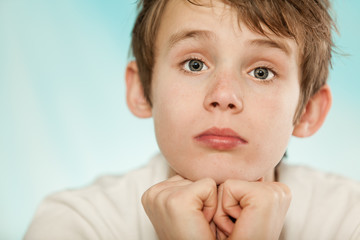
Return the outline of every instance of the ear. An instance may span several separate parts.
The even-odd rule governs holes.
[[[312,135],[318,131],[322,125],[330,109],[332,101],[331,90],[330,92],[330,87],[326,84],[314,95],[310,99],[307,104],[301,116],[299,121],[294,128],[293,135],[299,137],[307,137]]]
[[[137,65],[135,61],[130,61],[127,66],[125,75],[126,83],[126,98],[128,107],[132,113],[136,116],[140,118],[147,118],[152,116],[152,111],[151,107],[149,103],[145,98],[143,88],[141,83]]]

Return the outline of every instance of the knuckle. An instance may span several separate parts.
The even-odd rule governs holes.
[[[141,202],[143,207],[147,214],[151,213],[153,208],[154,208],[154,202],[153,197],[151,193],[151,191],[149,188],[148,190],[144,192],[141,198]]]
[[[142,204],[143,206],[146,205],[148,198],[148,191],[145,191],[142,196],[141,199]]]
[[[218,225],[220,224],[222,219],[221,215],[217,214],[215,214],[213,218],[213,220],[217,226]]]
[[[279,192],[281,192],[282,196],[287,198],[291,198],[292,194],[290,189],[287,185],[283,183],[278,182],[276,183],[279,188]]]
[[[230,179],[227,179],[223,184],[223,188],[226,189],[230,188],[232,184],[233,185],[234,184],[234,180]]]
[[[143,193],[141,200],[143,205],[153,201],[154,196],[153,191],[154,193],[153,188],[152,186],[151,188],[150,188]]]
[[[145,195],[147,199],[153,199],[156,194],[157,193],[159,188],[158,185],[155,185],[151,187],[143,194]]]
[[[162,191],[162,182],[151,187],[147,190],[146,190],[142,196],[141,200],[143,205],[146,204],[153,204],[158,201],[161,200],[161,197],[164,191],[163,189]]]
[[[234,206],[233,205],[229,205],[229,203],[224,202],[223,205],[223,211],[226,212],[231,212],[234,208]]]
[[[166,199],[164,199],[163,203],[165,207],[168,211],[173,211],[174,209],[178,209],[179,206],[186,200],[184,196],[181,191],[176,191],[174,192],[173,192],[166,197]]]
[[[291,192],[288,186],[284,184],[279,182],[276,182],[272,184],[272,190],[268,192],[270,195],[270,197],[274,203],[278,202],[276,203],[283,202],[281,203],[289,202],[291,199]]]
[[[205,178],[201,180],[203,183],[205,185],[210,188],[216,188],[217,186],[215,180],[211,178]]]

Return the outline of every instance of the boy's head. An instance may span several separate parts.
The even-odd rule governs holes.
[[[284,153],[291,134],[298,136],[308,136],[314,133],[321,125],[329,109],[331,100],[329,89],[326,84],[332,49],[331,31],[332,21],[328,13],[328,3],[314,0],[237,0],[203,0],[199,1],[173,0],[145,0],[134,27],[133,34],[132,47],[136,62],[130,63],[127,69],[128,105],[134,114],[141,117],[153,116],[158,144],[162,152],[173,169],[181,175],[193,180],[205,177],[213,177],[218,183],[228,178],[240,178],[248,180],[255,180],[272,172]]]
[[[327,81],[331,59],[333,44],[331,33],[334,23],[329,13],[330,5],[327,0],[221,0],[236,10],[240,21],[252,30],[264,35],[270,30],[270,32],[282,37],[292,38],[296,40],[299,48],[300,86],[301,91],[298,108],[294,118],[295,121],[299,119],[301,113],[310,97],[318,91]],[[155,43],[161,20],[167,21],[162,18],[166,6],[169,0],[141,0],[139,3],[140,11],[133,29],[132,38],[132,52],[138,64],[138,68],[146,99],[151,105],[151,84],[153,67],[156,59],[156,54]],[[197,5],[209,6],[213,2],[210,0],[182,0]]]

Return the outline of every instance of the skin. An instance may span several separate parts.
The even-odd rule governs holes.
[[[287,46],[288,53],[264,43],[254,44],[253,41],[265,41],[270,39],[252,32],[243,25],[239,30],[236,14],[231,8],[216,0],[213,8],[195,6],[184,1],[170,1],[162,17],[168,21],[161,21],[156,45],[156,60],[152,82],[152,113],[157,141],[161,151],[175,172],[188,179],[195,180],[210,177],[219,184],[230,178],[253,181],[265,176],[272,176],[274,168],[283,156],[294,127],[293,120],[299,97],[299,74],[297,46],[293,40],[280,38],[273,36],[273,40]],[[200,146],[193,137],[212,127],[231,128],[248,142],[244,145],[229,151],[220,151]],[[260,80],[250,75],[255,68],[264,66],[273,68],[276,75],[269,81]],[[194,58],[201,59],[208,69],[198,72],[185,71],[184,61]],[[172,36],[188,31],[202,31],[210,34],[189,37],[171,44]],[[229,108],[230,103],[235,107]]]
[[[329,87],[325,85],[310,100],[297,124],[293,126],[293,119],[298,102],[300,89],[299,63],[298,48],[293,40],[276,37],[270,33],[268,38],[252,32],[244,25],[238,23],[235,12],[221,1],[214,1],[211,8],[192,5],[185,1],[169,1],[164,12],[156,41],[155,48],[156,58],[152,79],[152,108],[143,95],[136,62],[130,62],[126,70],[127,102],[130,110],[138,117],[153,117],[158,144],[171,169],[171,177],[166,181],[156,184],[144,193],[142,200],[144,208],[160,239],[278,239],[280,234],[291,199],[291,193],[286,185],[274,181],[274,168],[283,155],[291,135],[302,137],[310,136],[320,128],[330,108],[331,96]],[[193,138],[210,127],[230,128],[239,134],[247,142],[232,149],[221,150],[200,144]],[[270,77],[265,80],[255,77],[253,70],[260,67],[271,70]],[[191,71],[189,63],[192,58],[204,64],[200,71]]]

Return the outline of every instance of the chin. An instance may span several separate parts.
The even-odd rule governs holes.
[[[255,161],[247,162],[240,156],[234,156],[234,153],[225,152],[200,154],[196,156],[185,156],[181,159],[173,159],[169,158],[170,167],[178,174],[189,180],[194,181],[200,180],[206,178],[211,178],[219,185],[230,179],[236,179],[246,181],[256,181],[264,175],[264,169],[260,166]]]
[[[212,179],[217,183],[215,184],[219,185],[230,179],[235,179],[245,181],[257,181],[262,176],[255,174],[257,173],[250,174],[250,172],[234,172],[233,170],[219,169],[213,169],[213,171],[203,171],[203,169],[195,172],[191,172],[191,174],[184,174],[184,177],[192,181],[195,181],[200,180],[206,178],[210,178]]]

